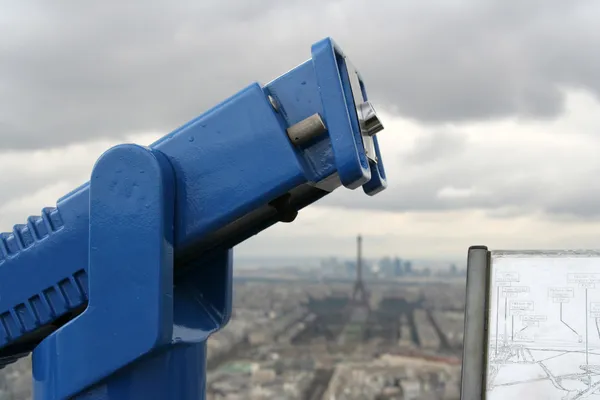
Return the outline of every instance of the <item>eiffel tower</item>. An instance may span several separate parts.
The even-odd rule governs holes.
[[[357,251],[356,274],[356,282],[355,280],[352,296],[352,301],[357,305],[369,308],[368,292],[367,291],[363,280],[362,271],[362,236],[358,234],[357,239]]]

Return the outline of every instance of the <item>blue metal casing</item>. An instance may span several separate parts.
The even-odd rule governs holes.
[[[231,247],[277,222],[292,220],[295,213],[340,185],[353,189],[362,186],[368,195],[385,188],[385,174],[376,136],[374,140],[377,163],[366,157],[350,78],[360,79],[362,99],[367,100],[363,82],[331,38],[312,45],[312,58],[264,87],[256,82],[148,147],[125,145],[108,150],[94,166],[90,182],[59,199],[56,208],[44,208],[40,217],[33,217],[0,236],[0,362],[3,366],[34,351],[35,399],[87,398],[92,399],[203,399],[204,349],[207,336],[227,323],[231,310]],[[293,146],[285,129],[318,112],[328,130],[303,147]]]

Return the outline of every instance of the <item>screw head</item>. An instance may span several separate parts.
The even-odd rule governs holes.
[[[271,105],[276,112],[279,112],[279,107],[275,99],[270,95],[268,95],[268,99]]]

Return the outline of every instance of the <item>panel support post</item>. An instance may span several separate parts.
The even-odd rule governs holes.
[[[487,327],[486,318],[488,305],[487,292],[487,286],[489,282],[489,253],[486,246],[473,246],[469,249],[468,256],[466,293],[465,320],[464,330],[461,387],[461,400],[480,400],[484,398],[485,366]]]

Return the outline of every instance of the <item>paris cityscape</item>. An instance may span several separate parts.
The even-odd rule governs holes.
[[[362,258],[360,236],[357,241],[357,256],[355,260],[324,259],[317,265],[301,265],[282,268],[244,268],[235,271],[233,315],[228,325],[208,339],[207,374],[207,400],[265,399],[347,400],[360,399],[459,399],[464,305],[465,268],[454,264],[432,267],[394,256],[373,260]],[[28,357],[4,369],[0,375],[0,400],[23,400],[31,398],[31,361]]]

